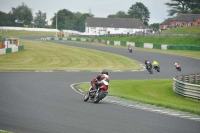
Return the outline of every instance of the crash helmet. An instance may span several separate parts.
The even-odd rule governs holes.
[[[102,74],[104,74],[108,75],[108,72],[105,68],[102,72]]]

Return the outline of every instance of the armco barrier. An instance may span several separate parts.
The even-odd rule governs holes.
[[[86,41],[88,42],[103,43],[109,45],[115,45],[126,46],[130,44],[133,44],[131,45],[135,47],[150,48],[154,49],[171,50],[189,50],[200,51],[200,46],[184,46],[176,45],[178,46],[163,44],[155,44],[149,43],[135,42],[118,41],[109,40],[105,40],[90,38],[88,39],[87,37]],[[45,39],[50,40],[66,40],[79,41],[83,41],[83,38],[74,38],[76,37],[70,38],[60,38],[48,37]],[[120,42],[120,44],[118,43]]]
[[[177,93],[183,96],[192,98],[200,100],[200,85],[194,84],[190,84],[192,83],[196,83],[200,81],[200,74],[189,74],[191,75],[186,75],[178,76],[174,78],[173,79],[173,90]]]

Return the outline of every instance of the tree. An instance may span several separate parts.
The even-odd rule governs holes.
[[[192,10],[191,13],[194,14],[200,14],[200,1],[198,0],[193,0],[193,2],[190,6],[191,10]]]
[[[11,12],[9,13],[12,15],[12,19],[19,20],[23,20],[24,22],[24,24],[30,25],[33,19],[32,11],[29,7],[28,9],[28,6],[23,3],[21,3],[23,4],[15,8],[12,8]]]
[[[186,13],[192,13],[194,9],[195,11],[194,10],[195,13],[197,8],[198,10],[200,7],[200,1],[198,0],[170,0],[172,1],[164,4],[166,5],[171,9],[169,10],[168,11],[168,15],[170,16]]]
[[[119,11],[115,14],[113,14],[106,16],[109,18],[128,18],[129,16],[123,11]]]
[[[61,9],[63,10],[59,10],[52,19],[53,20],[52,24],[53,28],[56,28],[56,14],[57,16],[57,28],[60,30],[67,29],[72,30],[74,26],[73,20],[74,16],[74,14],[70,11],[66,9]]]
[[[83,32],[85,31],[85,21],[87,17],[93,17],[94,15],[90,13],[85,13],[81,14],[82,15],[78,18],[76,17],[77,20],[76,21],[77,26],[76,30]]]
[[[128,14],[130,18],[137,18],[141,20],[147,27],[148,25],[149,20],[150,16],[150,13],[147,7],[145,6],[140,2],[136,2],[136,4],[132,5],[128,11]]]
[[[46,19],[46,13],[42,13],[39,9],[38,13],[36,13],[36,17],[34,19],[34,25],[40,28],[44,28],[47,22]]]
[[[152,23],[154,24],[150,24],[149,27],[155,31],[159,30],[159,23]]]
[[[106,17],[110,18],[117,18],[117,15],[115,14],[111,14]]]
[[[84,31],[85,29],[85,23],[86,17],[93,17],[94,15],[90,13],[85,13],[83,14],[79,12],[74,13],[66,9],[61,9],[63,10],[59,10],[57,14],[57,28],[60,30],[66,29],[71,30]],[[53,20],[52,24],[53,28],[55,28],[56,22],[56,15],[51,19]]]
[[[200,9],[198,8],[194,8],[196,9],[193,9],[191,13],[194,14],[200,14]]]
[[[0,19],[1,17],[0,22],[0,26],[9,26],[7,24],[9,23],[7,23],[9,19],[9,18],[8,14],[0,11]]]

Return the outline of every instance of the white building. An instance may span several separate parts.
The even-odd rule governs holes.
[[[139,32],[146,32],[147,28],[148,29],[139,19],[131,18],[98,18],[88,17],[86,18],[85,29],[85,34],[92,35],[96,35],[113,34],[133,34]]]

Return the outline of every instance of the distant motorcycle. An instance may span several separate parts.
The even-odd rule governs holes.
[[[180,65],[175,68],[179,71],[181,71],[181,66]]]
[[[155,65],[154,68],[157,72],[160,72],[160,69],[159,65]]]
[[[128,49],[131,54],[132,52],[132,48],[131,47]]]
[[[152,73],[153,75],[153,71],[151,67],[149,66],[147,66],[147,69],[151,75]]]
[[[103,85],[102,85],[96,89],[92,89],[92,87],[91,85],[89,91],[85,94],[84,99],[84,101],[88,101],[89,99],[95,103],[99,103],[98,102],[106,97],[108,93],[108,82],[107,82],[103,80],[102,83],[103,81]]]

